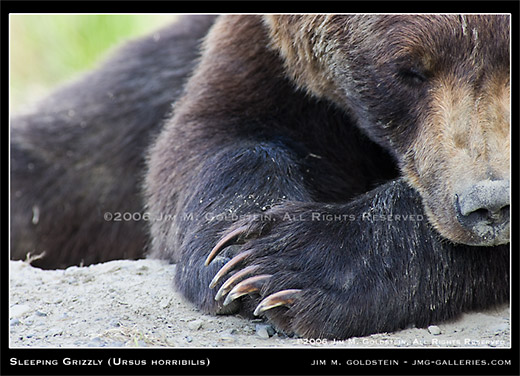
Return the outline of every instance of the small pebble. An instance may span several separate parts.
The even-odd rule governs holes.
[[[115,319],[110,322],[110,326],[115,327],[120,327],[121,325],[119,320],[117,319]]]
[[[9,311],[9,314],[10,318],[15,318],[20,317],[24,315],[32,309],[27,305],[22,304],[18,304],[13,306],[12,306]]]
[[[42,312],[37,310],[35,313],[37,316],[43,317],[47,316],[47,313]]]
[[[196,320],[189,322],[187,325],[189,329],[194,330],[199,330],[202,326],[203,323],[202,320]]]
[[[262,338],[268,338],[272,336],[275,332],[274,328],[270,325],[266,324],[257,324],[256,327],[256,334]]]
[[[14,319],[10,319],[10,326],[15,326],[20,324],[20,323],[19,319],[15,318]]]
[[[191,343],[192,342],[192,338],[190,336],[186,336],[185,338],[186,342]]]
[[[263,328],[261,328],[256,331],[256,334],[262,338],[269,338],[269,333],[268,335],[267,329]]]
[[[441,333],[441,329],[437,326],[431,325],[433,326],[428,326],[428,330],[430,334],[435,335],[440,335]]]

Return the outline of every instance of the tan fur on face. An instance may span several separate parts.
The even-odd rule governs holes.
[[[484,79],[482,87],[477,92],[471,82],[462,82],[452,77],[444,77],[438,80],[431,92],[432,100],[429,113],[422,124],[415,142],[406,158],[404,170],[410,181],[421,193],[430,221],[442,235],[454,241],[467,243],[472,241],[457,221],[454,206],[445,204],[453,202],[456,193],[479,181],[486,180],[509,179],[510,163],[510,112],[509,108],[510,90],[508,77],[501,73]]]

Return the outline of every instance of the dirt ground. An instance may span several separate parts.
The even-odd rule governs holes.
[[[408,329],[393,333],[384,333],[337,342],[290,338],[280,333],[276,333],[271,326],[259,320],[252,321],[235,316],[210,316],[201,313],[173,290],[172,283],[175,266],[156,260],[121,260],[83,267],[71,267],[65,270],[42,271],[21,261],[10,261],[10,347],[196,347],[237,347],[241,348],[258,347],[435,347],[510,347],[510,313],[508,305],[482,312],[464,314],[460,319],[424,329]]]

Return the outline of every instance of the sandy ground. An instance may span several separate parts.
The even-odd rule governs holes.
[[[253,321],[234,316],[210,316],[201,313],[173,290],[172,283],[175,266],[156,260],[141,260],[137,261],[121,260],[83,267],[71,267],[65,270],[43,271],[20,261],[10,261],[10,347],[259,347],[300,347],[315,346],[338,347],[384,347],[388,346],[407,347],[510,347],[510,321],[509,306],[504,306],[483,312],[467,314],[454,322],[444,323],[425,329],[409,329],[393,333],[383,333],[341,342],[307,340],[288,338],[260,320]]]

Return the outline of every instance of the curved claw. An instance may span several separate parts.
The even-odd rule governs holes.
[[[232,286],[240,280],[249,275],[253,273],[258,269],[258,265],[251,265],[236,273],[229,278],[220,288],[215,296],[215,300],[219,300],[232,289]],[[218,282],[218,278],[213,285],[213,280],[210,286],[210,288],[214,287]]]
[[[220,240],[211,251],[205,262],[205,266],[208,266],[218,253],[223,249],[228,246],[233,242],[237,240],[238,237],[247,231],[247,226],[241,226],[226,235],[222,238]]]
[[[225,306],[232,302],[234,300],[244,295],[259,291],[265,282],[267,280],[273,276],[265,273],[264,275],[260,275],[248,278],[238,284],[230,291],[225,300],[223,304]]]
[[[235,256],[230,260],[219,270],[210,283],[209,288],[214,288],[218,283],[222,277],[228,273],[233,269],[241,262],[250,255],[251,255],[252,251],[253,250],[248,250],[250,251],[246,251],[242,252]]]
[[[303,290],[299,289],[286,289],[270,295],[259,303],[255,310],[253,314],[256,316],[260,315],[264,311],[274,308],[274,307],[290,305],[295,301],[299,294]]]

